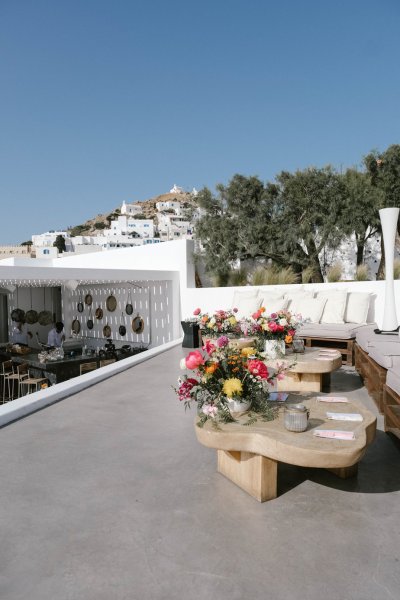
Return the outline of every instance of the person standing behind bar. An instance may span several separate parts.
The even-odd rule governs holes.
[[[15,326],[12,332],[11,337],[11,342],[15,344],[20,344],[28,346],[28,342],[32,337],[32,333],[23,331],[23,323],[21,322],[15,322]]]
[[[63,333],[64,326],[62,322],[56,322],[54,327],[49,331],[48,336],[47,345],[54,347],[61,347],[62,343],[65,339],[65,335]]]

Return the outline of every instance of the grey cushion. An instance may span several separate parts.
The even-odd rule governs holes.
[[[383,343],[395,341],[398,339],[396,336],[385,335],[379,334],[375,334],[373,330],[377,328],[377,324],[369,324],[358,331],[356,335],[356,342],[362,349],[368,353],[372,347],[374,347]]]
[[[395,368],[393,369],[389,369],[387,373],[386,384],[389,387],[398,394],[400,395],[400,370],[399,368]]]
[[[372,347],[369,348],[369,356],[376,362],[381,366],[387,369],[394,368],[392,367],[400,369],[400,338],[397,342],[381,342]]]
[[[298,335],[304,337],[314,337],[332,339],[354,339],[358,331],[369,326],[364,324],[344,323],[333,324],[325,323],[305,323],[297,332]]]

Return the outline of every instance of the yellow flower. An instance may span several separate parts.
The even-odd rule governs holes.
[[[241,353],[242,355],[247,357],[248,356],[254,354],[255,350],[254,348],[250,347],[244,347],[243,349],[242,347]]]
[[[235,395],[241,395],[243,389],[242,384],[240,380],[236,378],[231,378],[226,380],[225,379],[223,386],[223,392],[224,392],[226,396],[231,397]]]
[[[237,321],[235,317],[233,316],[232,316],[228,319],[231,325],[234,326],[237,324]]]

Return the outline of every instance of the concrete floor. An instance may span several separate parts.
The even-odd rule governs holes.
[[[182,348],[177,348],[0,430],[1,483],[0,490],[0,599],[5,600],[185,600],[302,599],[380,600],[400,598],[400,458],[398,442],[381,431],[360,464],[358,479],[342,481],[328,472],[282,465],[279,472],[279,498],[261,505],[216,472],[216,453],[197,444],[193,428],[194,411],[184,412],[169,385],[175,385]],[[353,369],[346,369],[333,376],[334,389],[362,397],[364,403],[376,412]]]

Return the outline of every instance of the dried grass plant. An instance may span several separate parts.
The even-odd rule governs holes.
[[[330,282],[339,282],[341,279],[343,269],[341,263],[337,262],[327,269],[327,281]]]
[[[370,280],[369,271],[368,267],[366,264],[362,264],[357,266],[355,276],[355,280],[358,281],[366,281]]]

